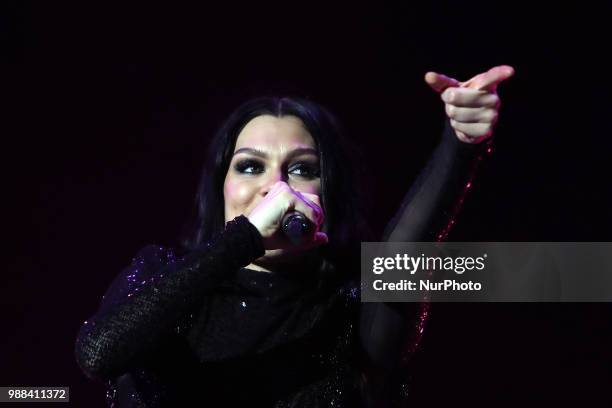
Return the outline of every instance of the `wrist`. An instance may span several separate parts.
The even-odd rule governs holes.
[[[263,238],[256,226],[244,215],[239,215],[232,220],[227,222],[223,233],[232,243],[232,245],[236,246],[235,250],[240,251],[246,248],[248,248],[249,257],[255,259],[261,256],[266,252],[263,243]]]

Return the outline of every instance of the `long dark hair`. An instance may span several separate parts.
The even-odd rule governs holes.
[[[193,249],[222,230],[225,224],[223,186],[232,157],[238,135],[249,121],[260,115],[272,115],[278,117],[290,115],[300,118],[316,143],[319,157],[321,180],[321,202],[325,216],[325,226],[330,243],[322,248],[322,255],[331,261],[340,254],[369,238],[369,229],[363,215],[363,204],[361,191],[354,176],[360,171],[355,164],[359,153],[345,138],[339,122],[328,110],[313,101],[296,97],[260,97],[244,103],[233,112],[218,130],[210,145],[202,171],[195,199],[195,219],[188,222],[179,243],[187,250]]]

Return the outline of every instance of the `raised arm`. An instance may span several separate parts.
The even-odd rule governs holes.
[[[384,236],[384,241],[439,241],[447,234],[467,190],[466,186],[474,175],[479,158],[487,149],[486,145],[474,145],[459,141],[447,123],[442,136],[442,140],[406,195],[397,213],[387,226]],[[367,383],[367,391],[364,397],[369,400],[368,406],[377,406],[392,403],[388,398],[398,398],[404,362],[417,348],[429,310],[427,303],[361,303],[360,324],[360,340],[365,353],[363,362]]]
[[[117,277],[107,292],[97,314],[83,323],[77,338],[75,353],[78,364],[88,377],[104,381],[111,379],[128,371],[136,361],[148,355],[163,343],[176,326],[198,305],[206,293],[223,281],[231,278],[233,273],[264,254],[264,248],[258,230],[242,215],[227,223],[223,232],[180,259],[174,259],[172,252],[159,247],[149,246],[140,251],[132,264]]]
[[[480,161],[489,150],[494,126],[497,121],[500,104],[496,91],[497,85],[514,74],[514,70],[508,66],[499,66],[463,82],[431,72],[424,79],[434,90],[440,93],[448,117],[441,140],[430,159],[409,190],[396,213],[384,231],[383,241],[423,242],[444,240],[454,224],[454,219],[462,205]],[[407,358],[417,349],[429,311],[428,304],[398,303],[362,303],[360,319],[360,340],[365,353],[364,362],[366,381],[366,397],[369,405],[389,404],[392,398],[399,397],[404,368]]]

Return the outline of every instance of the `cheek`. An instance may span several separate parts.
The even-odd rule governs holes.
[[[321,185],[319,180],[318,182],[314,183],[307,183],[297,186],[297,189],[302,192],[312,194],[318,195],[320,198],[321,192]]]
[[[250,203],[254,195],[254,188],[247,183],[235,181],[227,178],[224,187],[224,198],[226,214],[230,210],[233,216],[237,215],[245,210]]]

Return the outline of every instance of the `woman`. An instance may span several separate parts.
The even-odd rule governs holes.
[[[87,376],[109,384],[109,403],[121,406],[187,406],[203,404],[230,406],[384,406],[401,400],[406,360],[418,343],[428,309],[415,304],[359,303],[359,242],[368,238],[362,223],[345,155],[347,150],[332,115],[313,102],[292,98],[262,98],[246,103],[230,116],[213,141],[198,193],[198,218],[182,248],[144,247],[110,286],[96,315],[83,324],[76,343],[76,359]],[[495,85],[512,75],[511,67],[497,67],[464,83],[430,72],[425,80],[442,95],[450,120],[435,154],[408,194],[396,216],[388,226],[383,239],[412,241],[441,239],[469,178],[491,135],[499,106]],[[293,211],[305,215],[313,229],[299,242],[290,242],[280,229],[284,218]]]

